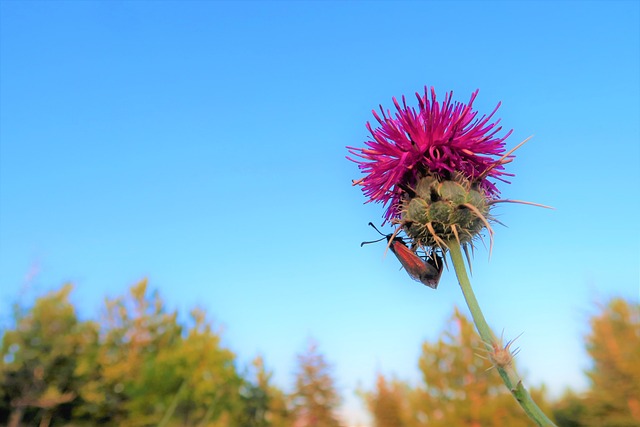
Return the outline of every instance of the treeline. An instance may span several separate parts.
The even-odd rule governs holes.
[[[420,387],[412,387],[396,379],[378,376],[375,389],[365,394],[366,402],[375,422],[375,427],[423,427],[478,426],[507,427],[534,426],[506,390],[501,380],[483,353],[483,345],[471,322],[456,310],[447,328],[436,343],[423,343],[419,364],[422,380]],[[562,397],[552,402],[546,396],[544,387],[529,389],[536,403],[561,427],[640,427],[640,305],[629,303],[621,299],[613,299],[605,306],[599,307],[600,313],[590,319],[590,334],[586,337],[586,347],[592,361],[587,373],[590,385],[589,389],[579,394],[568,389]],[[559,350],[550,348],[547,356],[552,359]]]
[[[221,332],[213,327],[202,310],[192,310],[188,322],[178,322],[178,312],[169,312],[157,292],[149,292],[146,280],[131,287],[127,295],[106,302],[102,313],[97,320],[80,320],[69,298],[72,285],[38,298],[31,307],[16,307],[12,323],[0,331],[2,338],[0,366],[0,426],[104,426],[317,427],[344,426],[337,414],[340,403],[330,365],[313,341],[298,355],[292,391],[287,393],[275,386],[262,358],[257,356],[249,366],[241,366],[233,352],[221,344]],[[423,379],[417,387],[379,373],[374,389],[360,391],[376,427],[476,426],[532,426],[481,352],[482,344],[471,323],[456,310],[438,342],[424,342],[418,364]],[[546,398],[544,388],[531,390],[535,401],[563,427],[628,427],[640,425],[640,307],[615,298],[592,318],[586,344],[592,363],[587,373],[591,387],[581,394],[568,391],[561,399],[551,402]]]
[[[338,426],[334,412],[339,403],[328,364],[313,343],[299,357],[295,391],[287,396],[271,383],[271,374],[260,357],[255,358],[250,367],[240,368],[232,351],[222,345],[220,331],[213,328],[202,310],[191,310],[188,326],[180,324],[177,312],[169,312],[157,292],[149,292],[146,280],[131,288],[128,295],[107,301],[100,320],[81,321],[69,299],[72,286],[68,285],[39,299],[28,309],[16,309],[13,326],[2,333],[2,359],[0,363],[0,425],[55,426],[238,426],[277,427],[292,426],[295,420],[315,417],[319,426]],[[322,405],[316,409],[315,400],[322,400]]]

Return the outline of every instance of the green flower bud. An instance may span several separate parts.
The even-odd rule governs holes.
[[[453,213],[453,209],[451,205],[448,201],[441,201],[433,202],[429,207],[429,217],[430,221],[443,224],[448,224],[450,221],[450,217]]]
[[[470,183],[469,180],[460,175],[456,175],[453,179],[441,181],[431,176],[424,177],[417,182],[414,198],[404,200],[400,223],[409,237],[418,245],[428,247],[441,246],[445,242],[458,238],[461,244],[467,243],[477,236],[486,225],[489,217],[489,203],[485,194]]]
[[[445,181],[439,184],[438,192],[441,198],[456,204],[463,204],[467,202],[468,196],[468,192],[463,186],[456,182],[452,181]]]
[[[436,193],[437,189],[438,181],[435,177],[428,176],[421,179],[416,186],[415,192],[418,197],[426,200],[430,200],[432,193]]]
[[[406,215],[407,221],[415,222],[425,224],[429,221],[428,216],[428,212],[429,206],[427,202],[422,198],[416,197],[409,202]]]

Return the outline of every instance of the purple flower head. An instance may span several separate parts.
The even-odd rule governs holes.
[[[501,137],[496,134],[500,132],[499,119],[491,121],[500,104],[487,116],[478,117],[478,113],[471,108],[479,90],[473,92],[468,103],[452,102],[453,92],[449,92],[441,103],[436,100],[435,89],[425,87],[424,96],[417,93],[418,109],[408,106],[403,95],[401,105],[393,98],[397,111],[394,117],[380,106],[381,117],[374,109],[373,113],[380,126],[374,129],[368,121],[367,127],[371,135],[364,148],[347,147],[350,153],[361,159],[352,159],[367,176],[358,181],[369,201],[378,202],[388,205],[384,218],[389,221],[400,217],[403,197],[414,189],[421,178],[428,176],[441,180],[448,180],[461,175],[491,198],[495,198],[500,192],[488,178],[498,179],[507,183],[501,176],[512,176],[505,172],[502,163],[498,161],[504,154],[504,142],[512,131]]]

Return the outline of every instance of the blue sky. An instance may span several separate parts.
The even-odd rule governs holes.
[[[497,115],[506,129],[514,129],[508,147],[534,134],[507,169],[516,174],[510,185],[501,185],[502,196],[553,205],[556,211],[508,204],[496,208],[499,219],[492,258],[482,246],[476,252],[472,282],[490,325],[512,338],[520,334],[518,362],[530,385],[546,384],[555,395],[565,387],[583,388],[588,361],[582,341],[593,306],[617,295],[637,301],[639,297],[640,11],[639,2],[89,2],[1,2],[0,9],[0,289],[2,322],[8,321],[11,300],[32,298],[71,280],[77,286],[73,297],[83,317],[95,317],[105,296],[118,296],[145,276],[175,310],[201,306],[225,329],[224,340],[244,364],[261,352],[281,388],[292,386],[295,356],[313,336],[335,368],[338,386],[346,401],[345,412],[353,423],[366,421],[354,389],[371,387],[377,371],[416,383],[421,341],[437,339],[456,305],[466,309],[453,272],[446,272],[436,292],[410,280],[391,255],[383,259],[384,243],[359,247],[361,241],[378,238],[367,222],[382,223],[382,206],[369,204],[350,180],[361,176],[355,164],[345,159],[347,145],[361,146],[368,136],[365,124],[379,104],[391,109],[392,99],[433,85],[441,96],[453,89],[455,99],[465,102],[476,88],[481,89],[474,108],[486,114],[500,101],[504,102]]]

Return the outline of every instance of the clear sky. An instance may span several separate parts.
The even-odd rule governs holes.
[[[172,308],[185,312],[199,304],[225,329],[224,341],[244,364],[260,352],[282,388],[292,386],[295,356],[313,336],[331,363],[352,422],[364,422],[356,387],[371,388],[377,371],[416,383],[421,341],[437,339],[456,305],[467,311],[453,272],[445,272],[437,292],[410,280],[393,256],[383,257],[384,243],[359,247],[361,241],[378,238],[367,222],[382,223],[383,206],[369,204],[350,180],[361,176],[355,164],[345,159],[347,145],[361,146],[368,136],[365,124],[379,104],[392,109],[392,98],[434,86],[441,97],[452,89],[456,100],[466,102],[474,89],[481,89],[474,107],[485,114],[502,100],[498,115],[506,129],[514,129],[508,148],[534,134],[507,169],[516,174],[510,185],[501,185],[502,196],[552,205],[556,210],[503,204],[495,211],[508,228],[497,226],[492,259],[481,245],[476,252],[472,282],[490,324],[511,339],[521,333],[519,363],[530,385],[544,383],[557,395],[565,387],[584,388],[588,360],[582,341],[593,306],[614,296],[639,299],[640,7],[637,1],[579,2],[299,2],[3,1],[0,7],[0,318],[6,325],[12,300],[35,297],[68,281],[77,284],[73,299],[84,317],[95,317],[105,296],[118,296],[145,276]]]

